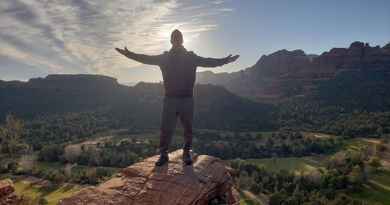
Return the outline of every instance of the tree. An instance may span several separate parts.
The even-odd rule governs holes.
[[[375,170],[373,171],[377,171],[382,165],[379,158],[378,157],[374,157],[370,160],[369,165]]]
[[[271,205],[278,205],[282,204],[283,201],[286,197],[282,194],[283,193],[277,192],[275,193],[270,196],[269,203]]]
[[[239,181],[239,186],[245,189],[250,188],[253,182],[252,178],[249,176],[248,172],[244,171],[242,171],[240,172]]]
[[[40,205],[47,205],[48,203],[48,202],[45,198],[41,197],[38,202],[39,204]]]
[[[5,125],[1,126],[0,127],[0,152],[7,154],[14,155],[21,153],[22,153],[28,150],[28,145],[24,143],[23,143],[21,138],[25,131],[24,128],[24,122],[16,118],[12,115],[7,115]]]
[[[64,149],[62,145],[58,145],[55,144],[51,145],[43,146],[39,153],[38,158],[39,156],[39,160],[53,162],[58,162],[61,158],[64,153]]]
[[[95,185],[99,182],[98,181],[97,175],[96,168],[89,168],[85,171],[87,172],[85,173],[88,180],[88,183],[94,185]]]

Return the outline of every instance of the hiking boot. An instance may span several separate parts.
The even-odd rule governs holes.
[[[169,161],[169,159],[168,154],[160,154],[160,157],[159,158],[155,163],[156,166],[162,166]]]
[[[192,164],[192,160],[191,155],[189,150],[183,150],[183,161],[185,165],[190,165]]]

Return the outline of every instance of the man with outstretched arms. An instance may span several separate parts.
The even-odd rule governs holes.
[[[192,52],[185,49],[183,45],[183,38],[182,33],[178,30],[174,30],[171,35],[171,41],[172,47],[169,51],[159,55],[148,55],[138,54],[130,51],[125,47],[124,49],[116,48],[117,51],[126,57],[144,64],[159,66],[162,73],[165,92],[161,122],[160,145],[160,156],[155,166],[161,166],[169,161],[168,154],[168,148],[176,126],[177,118],[181,121],[184,131],[183,162],[187,165],[193,164],[190,152],[192,145],[192,125],[194,108],[193,91],[196,75],[196,67],[218,67],[233,62],[238,59],[239,55],[234,56],[230,55],[224,58],[207,58],[201,57]]]

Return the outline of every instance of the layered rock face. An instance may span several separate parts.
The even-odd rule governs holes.
[[[220,159],[204,155],[195,156],[193,166],[184,166],[181,157],[183,153],[179,150],[169,154],[170,160],[167,165],[160,167],[155,167],[154,163],[158,158],[158,156],[154,156],[124,169],[121,176],[115,177],[108,181],[96,187],[85,188],[75,195],[60,202],[61,205],[84,205],[88,204],[101,205],[165,205],[207,205],[211,201],[217,199],[223,200],[225,204],[234,205],[239,205],[239,196],[233,185],[233,180],[229,172],[229,168],[225,166]]]
[[[257,73],[255,74],[271,77],[275,77],[287,75],[308,68],[311,62],[310,58],[301,50],[288,51],[286,50],[281,50],[266,56],[268,55],[263,55],[252,70],[252,73]]]
[[[346,69],[383,69],[390,68],[390,54],[384,45],[383,49],[378,46],[372,48],[368,43],[358,42],[353,42],[349,48],[334,48],[329,51],[324,53],[314,60],[312,68],[317,70],[321,72],[335,72],[339,70]]]
[[[256,64],[251,67],[238,72],[230,73],[221,73],[215,74],[209,71],[198,73],[198,83],[205,84],[209,83],[223,86],[237,95],[256,98],[262,101],[269,99],[279,99],[290,96],[306,94],[311,90],[314,81],[331,79],[340,72],[346,70],[386,70],[390,71],[390,43],[381,48],[380,46],[372,47],[366,43],[360,42],[354,42],[347,48],[334,48],[318,56],[305,54],[302,50],[292,50],[294,51],[281,50],[271,54],[262,56]]]
[[[101,90],[101,89],[109,91],[118,87],[120,87],[116,79],[111,77],[98,75],[82,74],[69,75],[61,74],[56,75],[49,75],[44,78],[36,78],[30,79],[26,85],[32,88],[39,88],[43,87],[46,88],[65,89],[69,89],[80,90],[80,88],[84,89],[93,90],[97,89]]]
[[[16,196],[14,192],[15,190],[12,181],[8,180],[1,180],[0,183],[0,205],[13,205],[18,204],[19,200],[17,196]]]

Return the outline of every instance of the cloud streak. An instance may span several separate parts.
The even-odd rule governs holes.
[[[190,42],[198,37],[200,33],[217,29],[217,25],[212,20],[212,16],[231,11],[223,7],[224,1],[207,1],[149,0],[115,0],[111,1],[103,0],[71,0],[67,1],[55,0],[1,0],[0,5],[0,56],[18,62],[15,66],[15,70],[20,63],[43,70],[47,73],[93,73],[111,75],[123,81],[134,80],[126,69],[130,67],[140,67],[138,63],[130,62],[115,52],[113,48],[126,45],[137,52],[158,53],[167,48],[170,31],[175,28],[179,28],[183,30],[186,36],[186,41]],[[0,61],[0,68],[4,65]],[[148,77],[140,80],[149,80]],[[10,66],[9,61],[6,66]]]

